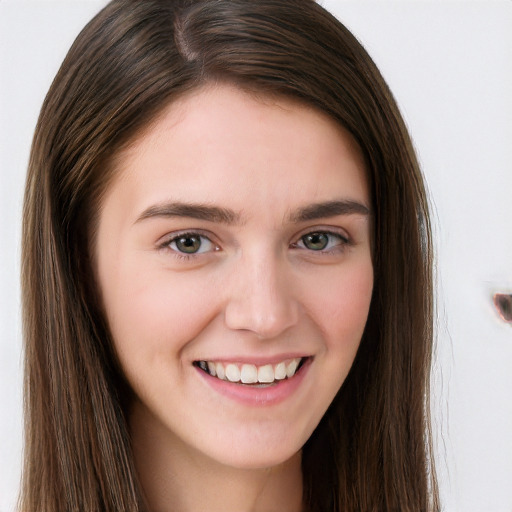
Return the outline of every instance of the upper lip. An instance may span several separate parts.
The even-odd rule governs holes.
[[[193,361],[204,361],[228,363],[252,364],[256,366],[261,366],[269,364],[274,365],[286,360],[298,358],[305,358],[312,356],[310,354],[293,352],[270,356],[251,356],[243,355],[235,356],[231,355],[225,357],[221,356],[203,357]]]

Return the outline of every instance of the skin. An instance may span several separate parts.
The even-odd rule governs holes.
[[[226,85],[207,86],[176,101],[116,159],[116,176],[103,201],[95,247],[96,273],[103,305],[121,364],[135,395],[129,418],[136,465],[151,510],[189,512],[206,502],[209,511],[301,511],[301,447],[310,436],[345,379],[355,357],[365,325],[372,293],[371,218],[368,186],[362,155],[351,137],[326,115],[290,100],[259,97]],[[217,392],[194,365],[194,361],[261,361],[292,354],[308,357],[308,366],[295,390],[278,403],[245,404]],[[313,219],[296,213],[333,200],[359,205],[356,212],[317,212]],[[175,208],[176,202],[229,209],[229,216],[207,215],[201,220]],[[195,234],[200,246],[196,254],[181,254],[175,238],[182,233]],[[312,249],[303,238],[307,233],[326,233],[327,247]],[[174,210],[161,206],[172,202]]]

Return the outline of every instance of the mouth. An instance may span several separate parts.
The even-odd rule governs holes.
[[[275,364],[256,365],[244,363],[213,361],[195,361],[194,365],[212,377],[225,381],[241,385],[257,387],[268,387],[295,376],[310,357],[301,357],[284,360]]]

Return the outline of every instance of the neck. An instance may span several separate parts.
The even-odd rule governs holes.
[[[152,512],[196,512],[201,509],[213,512],[300,512],[302,508],[302,486],[301,453],[297,453],[293,457],[281,464],[270,468],[256,469],[235,468],[224,465],[186,446],[162,425],[155,421],[148,421],[147,414],[138,414],[138,410],[134,407],[130,419],[130,427],[136,468],[147,501],[148,509]]]

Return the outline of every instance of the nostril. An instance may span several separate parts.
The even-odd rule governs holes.
[[[512,294],[500,293],[495,293],[493,298],[495,306],[501,318],[506,322],[512,323]]]

